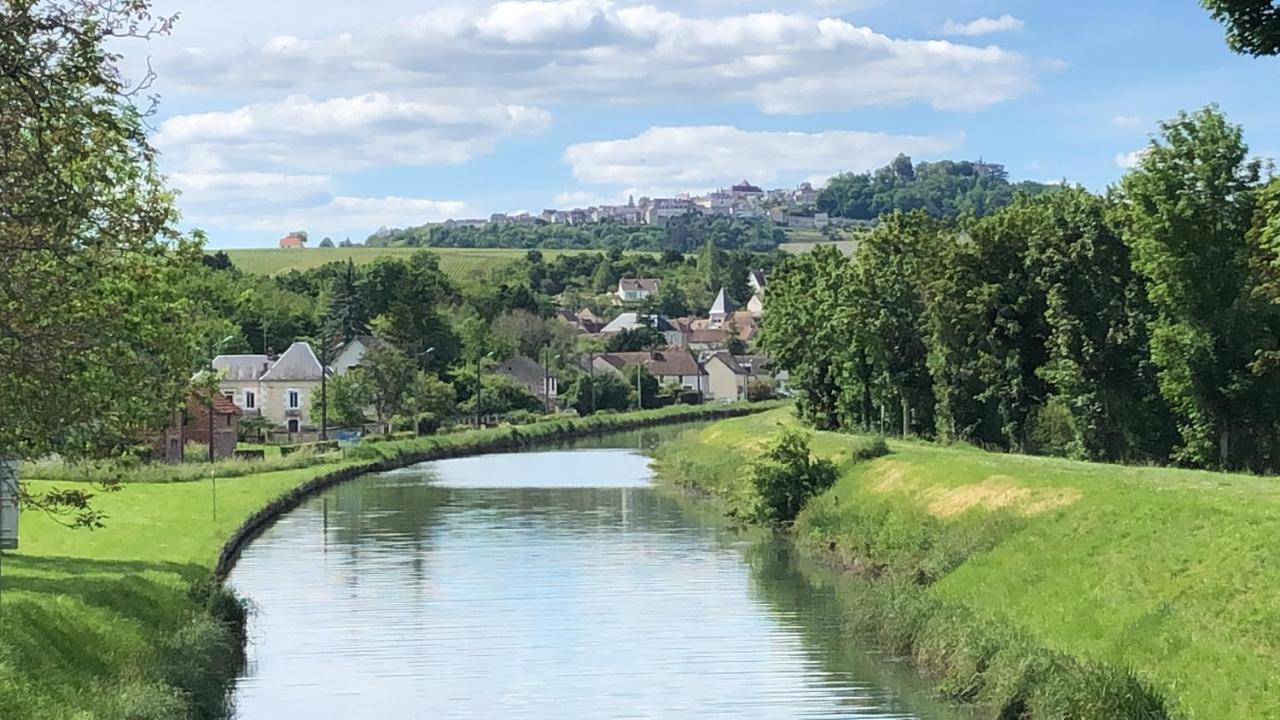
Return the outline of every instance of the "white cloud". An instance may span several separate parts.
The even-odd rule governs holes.
[[[1031,64],[1021,55],[993,46],[980,47],[947,41],[893,38],[842,19],[784,12],[692,16],[648,5],[627,5],[607,0],[542,0],[527,2],[502,2],[486,7],[444,7],[373,30],[274,39],[234,49],[192,49],[161,63],[165,79],[175,79],[192,93],[231,88],[241,93],[359,94],[371,89],[392,95],[471,93],[508,103],[539,105],[559,102],[680,103],[688,101],[750,103],[769,113],[807,113],[869,106],[923,103],[944,110],[975,110],[1018,97],[1033,87]]]
[[[1117,166],[1124,169],[1131,169],[1140,163],[1147,153],[1147,148],[1141,149],[1126,153],[1120,153],[1115,156],[1114,161]]]
[[[380,197],[357,197],[335,193],[332,179],[323,175],[249,173],[177,173],[170,175],[170,180],[182,193],[180,203],[184,211],[184,220],[191,225],[212,230],[240,230],[284,233],[291,229],[306,228],[318,235],[334,235],[340,233],[369,233],[381,226],[409,226],[466,215],[467,208],[464,202],[392,196]]]
[[[170,161],[201,171],[286,168],[292,171],[334,172],[392,165],[415,166],[462,163],[479,154],[491,151],[499,140],[515,135],[540,132],[550,125],[550,115],[543,110],[517,105],[460,105],[417,101],[378,93],[317,101],[299,94],[278,102],[251,104],[232,111],[182,115],[163,121],[154,140]]]
[[[1004,32],[1019,31],[1023,29],[1025,25],[1024,21],[1008,14],[997,17],[983,17],[967,22],[958,22],[948,19],[944,24],[943,33],[949,35],[968,36],[973,37]]]
[[[571,165],[575,178],[585,183],[628,187],[628,193],[656,195],[702,191],[746,178],[757,183],[771,183],[783,177],[825,178],[843,171],[865,171],[885,164],[901,152],[911,155],[930,156],[952,149],[963,143],[963,136],[920,136],[848,131],[834,131],[817,133],[744,131],[731,126],[693,126],[689,127],[653,127],[633,138],[575,144],[566,149],[565,161]]]
[[[1142,125],[1143,120],[1140,116],[1132,115],[1116,115],[1111,120],[1112,124],[1122,127],[1134,127]]]

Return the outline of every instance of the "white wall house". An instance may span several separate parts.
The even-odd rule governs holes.
[[[644,301],[657,292],[660,283],[659,279],[635,278],[621,278],[619,282],[618,288],[615,294],[620,301],[628,303]]]
[[[223,395],[230,399],[248,416],[259,415],[292,432],[298,432],[310,424],[310,413],[314,395],[317,402],[323,369],[309,344],[297,341],[282,355],[274,359],[267,355],[222,355],[214,359],[213,368],[220,376],[219,386]]]

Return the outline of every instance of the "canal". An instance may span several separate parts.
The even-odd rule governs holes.
[[[847,634],[832,580],[800,568],[785,545],[766,537],[732,532],[712,515],[653,487],[645,451],[671,430],[632,433],[539,452],[438,461],[364,478],[318,496],[279,521],[246,550],[230,580],[254,605],[246,672],[236,686],[236,717],[246,720],[287,718],[952,718],[955,713],[932,702],[906,667]]]

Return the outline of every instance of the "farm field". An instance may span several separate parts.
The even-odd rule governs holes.
[[[225,251],[236,267],[247,273],[266,275],[274,275],[292,270],[309,270],[334,262],[346,263],[349,258],[359,265],[365,265],[383,257],[406,258],[417,252],[430,251],[440,256],[441,268],[450,276],[463,276],[516,260],[524,256],[527,251],[522,249],[468,248],[379,248],[357,247],[353,248],[310,248],[301,250],[263,249],[234,249]],[[590,252],[601,252],[596,250],[541,250],[545,258],[550,259],[563,254]]]

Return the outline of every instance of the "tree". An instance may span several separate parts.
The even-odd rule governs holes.
[[[885,394],[882,401],[900,406],[900,425],[904,436],[911,433],[914,427],[924,434],[932,434],[934,398],[928,363],[926,312],[928,288],[938,273],[936,260],[941,254],[941,243],[948,235],[946,228],[921,210],[906,214],[897,211],[883,217],[880,226],[860,243],[854,258],[856,281],[865,300],[860,311],[867,329],[868,348]]]
[[[810,455],[809,437],[805,434],[789,429],[781,432],[749,466],[751,484],[755,494],[754,502],[748,513],[748,518],[757,523],[777,527],[791,525],[809,499],[829,489],[836,481],[837,471],[833,462]]]
[[[334,241],[330,237],[326,237],[321,240],[319,247],[322,248],[334,248],[335,246]]]
[[[1280,407],[1276,370],[1258,373],[1250,369],[1260,350],[1274,346],[1278,331],[1274,315],[1249,287],[1247,241],[1257,204],[1260,163],[1249,160],[1240,127],[1231,125],[1214,106],[1192,114],[1184,113],[1162,124],[1160,138],[1153,139],[1136,169],[1124,178],[1119,189],[1125,240],[1133,252],[1133,266],[1143,278],[1155,315],[1152,325],[1151,357],[1158,371],[1159,389],[1177,419],[1183,443],[1177,457],[1191,464],[1234,468],[1262,466],[1277,455],[1276,407]]]
[[[690,314],[690,309],[687,297],[684,291],[677,282],[670,280],[665,280],[660,285],[655,296],[654,308],[658,313],[668,317],[683,317]]]
[[[367,422],[366,411],[373,403],[373,390],[366,375],[357,367],[349,372],[334,377],[327,382],[327,409],[322,411],[319,403],[312,404],[310,411],[312,424],[319,425],[323,414],[331,425],[344,428],[361,427]]]
[[[329,340],[344,343],[350,342],[355,336],[369,334],[369,318],[356,276],[356,270],[352,259],[348,259],[348,263],[344,273],[332,283],[329,304],[325,319],[325,333]]]
[[[1274,55],[1280,54],[1280,6],[1272,0],[1201,0],[1204,7],[1210,11],[1214,18],[1227,28],[1227,44],[1234,51],[1255,56]]]
[[[632,329],[625,329],[609,337],[605,345],[605,351],[610,352],[641,352],[654,349],[665,344],[665,338],[661,333],[649,326],[642,326]]]
[[[1057,427],[1075,432],[1076,437],[1053,453],[1097,460],[1166,461],[1177,435],[1170,432],[1172,421],[1156,387],[1150,359],[1149,328],[1153,313],[1141,278],[1133,271],[1130,251],[1121,238],[1110,203],[1080,188],[1065,188],[1027,202],[1043,217],[1029,237],[1027,268],[1033,268],[1046,299],[1045,316],[1049,332],[1046,363],[1038,372],[1053,388],[1053,396],[1036,418],[1042,435],[1046,420],[1053,420]],[[1070,423],[1060,422],[1062,409],[1070,413]],[[1046,444],[1043,436],[1035,441],[1042,449]]]
[[[386,268],[387,296],[384,332],[390,342],[416,358],[420,369],[438,372],[445,369],[457,359],[461,348],[459,339],[443,313],[446,305],[458,299],[458,291],[440,268],[437,256],[431,253],[421,252],[415,254],[395,273]],[[425,352],[433,347],[432,353]]]
[[[393,346],[381,345],[366,352],[359,368],[353,372],[360,374],[361,379],[369,385],[371,403],[378,423],[385,429],[390,418],[401,411],[409,391],[417,376],[417,365],[413,359],[404,352]]]
[[[859,419],[869,424],[871,414],[870,367],[867,361],[865,337],[855,311],[858,287],[854,281],[851,263],[834,246],[820,246],[807,253],[791,257],[776,268],[770,278],[769,311],[763,324],[761,346],[780,368],[791,372],[790,383],[797,395],[797,410],[801,417],[820,429],[834,429],[841,425],[846,392],[857,392],[856,411]]]
[[[641,409],[658,407],[657,398],[660,387],[658,380],[650,374],[647,368],[639,362],[624,366],[622,373],[622,377],[628,388],[633,406]]]
[[[54,452],[72,457],[105,453],[164,424],[169,412],[180,406],[201,354],[197,328],[190,322],[201,310],[180,292],[183,278],[197,271],[202,261],[202,236],[181,237],[172,196],[157,168],[142,120],[150,111],[143,98],[150,76],[131,86],[120,74],[113,49],[126,40],[167,32],[172,19],[153,19],[144,3],[23,1],[7,3],[0,29],[0,193],[0,358],[1,456],[39,456]],[[94,525],[100,520],[88,507],[88,493],[24,497],[25,502],[71,510],[79,524]]]
[[[1044,217],[1027,203],[1016,205],[967,225],[964,239],[946,245],[929,305],[930,351],[929,365],[935,384],[940,428],[946,435],[1021,451],[1026,440],[1027,420],[1048,395],[1049,387],[1038,373],[1046,360],[1045,294],[1027,267],[1029,237],[1039,229]]]
[[[634,404],[633,398],[634,386],[629,386],[621,376],[612,372],[594,373],[596,374],[581,373],[575,376],[561,396],[561,400],[568,406],[573,408],[581,415],[588,415],[598,411],[609,410],[624,411]]]

